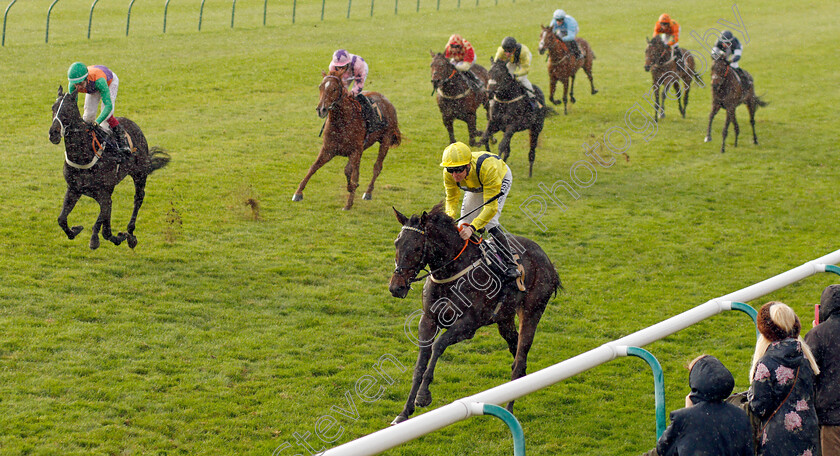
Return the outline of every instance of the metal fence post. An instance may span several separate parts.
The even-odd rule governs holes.
[[[352,0],[348,0],[347,16],[346,16],[348,20],[350,17],[351,8]]]
[[[200,11],[198,25],[198,31],[202,30],[201,29],[203,16],[203,11],[205,3],[206,0],[202,0],[202,1],[200,5]]]
[[[525,456],[525,444],[524,433],[520,424],[513,414],[506,409],[497,405],[484,403],[483,406],[483,414],[494,416],[499,418],[507,424],[510,429],[513,436],[514,444],[514,456]]]
[[[235,12],[236,0],[233,0],[232,6],[231,21],[231,28],[234,28],[234,18]]]
[[[127,16],[126,29],[126,36],[128,36],[129,32],[130,19],[131,9],[135,1],[136,0],[131,0],[130,4],[129,4]]]
[[[92,4],[90,9],[89,22],[87,37],[89,40],[90,38],[91,29],[92,23],[92,16],[96,5],[99,0],[94,0]]]
[[[164,13],[163,26],[163,33],[166,33],[167,13],[168,11],[168,6],[171,0],[166,0],[165,5]]]
[[[653,371],[654,379],[655,397],[656,431],[656,437],[657,441],[666,428],[665,423],[665,404],[664,381],[664,375],[660,364],[656,358],[648,351],[638,347],[626,347],[626,352],[627,356],[635,356],[643,359],[649,364]]]
[[[49,29],[49,25],[51,12],[54,6],[59,0],[54,0],[49,7],[46,22],[45,43],[48,43]]]
[[[395,0],[395,15],[399,14],[398,13],[398,0]]]
[[[838,267],[834,265],[825,265],[825,272],[830,272],[840,275],[840,267]]]
[[[264,15],[263,24],[265,27],[266,23],[267,11],[267,6],[268,0],[265,0],[264,5]]]
[[[11,7],[17,0],[12,0],[5,10],[4,17],[3,25],[2,38],[2,46],[4,46],[5,42],[6,22],[8,13]]]
[[[293,0],[293,8],[292,21],[293,25],[295,23],[296,9],[296,1],[298,0]],[[323,21],[324,10],[323,3],[326,0],[323,0],[322,5],[321,20]]]
[[[370,17],[374,16],[373,15],[374,9],[374,0],[371,0],[371,2]]]

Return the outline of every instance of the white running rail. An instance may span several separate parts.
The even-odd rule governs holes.
[[[747,302],[826,270],[826,265],[840,264],[840,249],[761,282],[707,302],[661,322],[516,380],[459,400],[406,421],[322,452],[320,456],[364,456],[377,454],[475,415],[474,403],[504,404],[624,355],[621,350],[629,346],[641,347],[670,335],[717,314],[731,309],[731,302]]]

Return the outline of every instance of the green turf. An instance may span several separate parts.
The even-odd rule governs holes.
[[[719,154],[722,113],[714,122],[712,143],[703,143],[710,102],[709,88],[693,87],[686,120],[679,117],[673,100],[650,141],[631,133],[630,158],[598,170],[593,184],[545,212],[543,232],[518,206],[562,178],[611,127],[623,127],[625,113],[642,100],[652,81],[643,68],[644,39],[662,10],[662,3],[509,1],[444,2],[399,3],[376,2],[372,19],[369,3],[354,3],[347,21],[347,4],[330,1],[321,23],[319,1],[299,1],[293,26],[290,2],[269,2],[267,26],[262,26],[263,1],[237,1],[235,29],[230,29],[231,1],[208,0],[198,32],[198,2],[171,1],[166,34],[162,34],[163,2],[135,2],[129,38],[125,38],[125,2],[100,2],[95,10],[91,39],[86,40],[90,0],[61,0],[52,11],[49,45],[43,42],[48,0],[24,0],[10,8],[5,46],[0,49],[0,215],[0,453],[36,455],[267,454],[301,434],[316,448],[342,443],[386,427],[402,408],[416,351],[403,332],[404,321],[421,305],[418,289],[401,301],[387,293],[397,227],[390,206],[410,214],[430,208],[443,197],[438,157],[448,141],[430,90],[428,50],[441,50],[449,34],[459,32],[473,43],[483,64],[504,36],[513,35],[536,52],[539,27],[559,5],[576,17],[596,54],[595,82],[601,93],[591,97],[582,74],[570,113],[547,119],[532,179],[527,179],[527,134],[514,137],[510,161],[515,183],[502,220],[508,230],[539,241],[555,264],[567,290],[549,303],[530,356],[529,371],[541,369],[837,249],[836,220],[838,65],[834,55],[838,6],[832,2],[745,1],[736,5],[749,35],[742,60],[769,106],[757,112],[758,147],[751,144],[746,108],[738,108],[742,136],[736,149],[731,130],[726,154]],[[170,150],[172,164],[150,176],[136,232],[140,243],[135,250],[106,243],[90,252],[87,241],[98,207],[84,198],[69,219],[87,229],[71,242],[55,224],[64,191],[61,147],[47,141],[51,103],[71,61],[111,66],[122,82],[116,111],[141,125],[150,143]],[[650,371],[639,359],[619,359],[517,401],[530,455],[637,455],[654,445],[654,398]],[[389,154],[371,202],[358,199],[352,211],[344,212],[344,158],[329,163],[311,180],[301,203],[290,198],[318,151],[317,85],[333,51],[340,46],[365,57],[371,68],[367,88],[384,93],[397,108],[404,143]],[[734,373],[738,389],[745,389],[755,333],[742,313],[718,316],[647,347],[664,365],[668,411],[681,406],[688,388],[684,364],[701,352],[717,355]],[[437,367],[432,408],[507,381],[511,356],[494,328],[484,328],[471,340],[448,349]],[[387,452],[394,455],[510,455],[510,434],[497,419],[473,418]],[[683,48],[700,49],[688,32],[720,28],[717,19],[734,20],[731,3],[701,1],[676,4],[668,11],[682,26]],[[827,275],[805,280],[750,304],[778,298],[792,305],[809,329],[813,307],[823,287],[837,280]],[[389,369],[395,380],[376,401],[363,402],[353,389],[383,355],[394,355],[407,369]],[[125,182],[115,193],[114,226],[123,228],[130,212],[132,186]],[[314,436],[318,419],[328,414],[337,420],[328,445]],[[543,57],[536,55],[530,81],[548,89]],[[360,183],[365,189],[375,154],[363,158]],[[279,454],[310,454],[299,446]],[[464,139],[467,128],[457,123],[456,136]],[[348,413],[348,390],[358,413]]]

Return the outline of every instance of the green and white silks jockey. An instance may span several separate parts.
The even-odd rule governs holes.
[[[83,118],[84,122],[94,122],[107,132],[112,133],[116,140],[121,153],[126,154],[130,153],[126,139],[124,130],[114,115],[115,106],[119,83],[119,79],[115,73],[103,65],[86,66],[80,62],[74,62],[68,70],[68,92],[78,91],[85,94],[85,98]],[[95,117],[98,109],[101,108],[99,116]]]

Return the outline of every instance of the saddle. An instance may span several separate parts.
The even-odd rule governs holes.
[[[114,135],[108,133],[101,127],[97,127],[93,129],[96,139],[93,145],[96,154],[107,159],[121,163],[128,158],[120,150]],[[134,153],[135,149],[131,138],[126,131],[124,135],[130,151],[129,155]]]
[[[387,123],[381,110],[377,103],[372,99],[360,93],[357,98],[361,106],[362,112],[365,122],[366,131],[368,134],[376,132],[387,126]]]
[[[501,257],[502,253],[496,243],[491,239],[485,241],[478,244],[482,257],[482,261],[497,277],[502,278],[505,274],[504,262]],[[515,281],[517,288],[521,291],[527,291],[524,284],[525,270],[520,261],[519,255],[514,252],[513,256],[520,274]],[[506,280],[499,280],[504,284]]]

